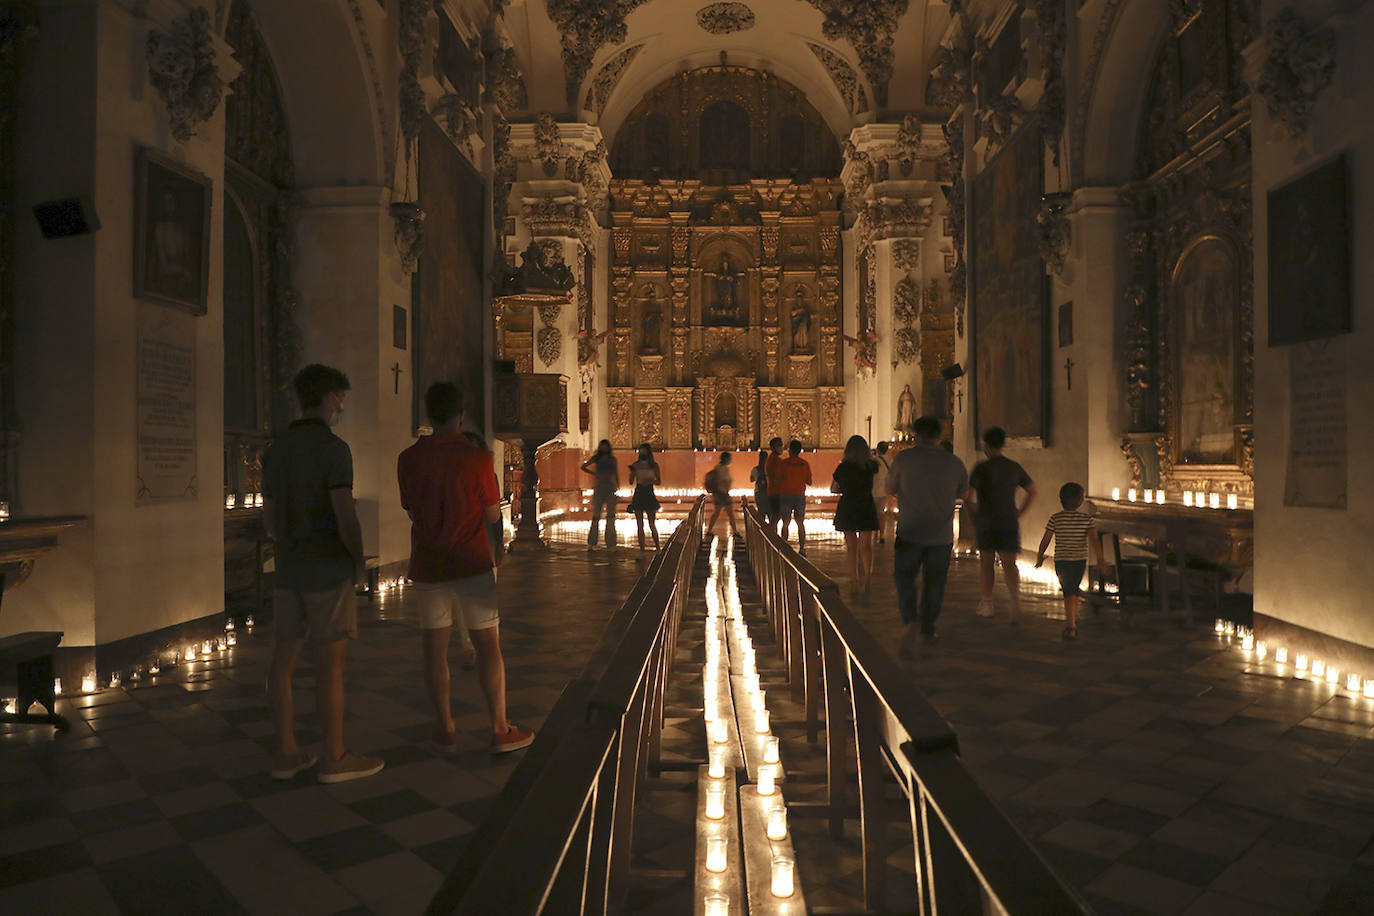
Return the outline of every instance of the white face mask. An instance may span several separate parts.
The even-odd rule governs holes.
[[[330,427],[336,427],[339,425],[343,413],[342,408],[338,408],[333,414],[330,419],[329,424]]]

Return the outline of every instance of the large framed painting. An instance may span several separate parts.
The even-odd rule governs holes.
[[[1170,293],[1174,362],[1172,366],[1176,389],[1172,426],[1176,463],[1184,465],[1229,465],[1237,463],[1238,384],[1240,335],[1239,331],[1241,259],[1231,239],[1218,234],[1204,234],[1191,241],[1177,261],[1171,280]]]
[[[483,258],[484,240],[490,221],[486,207],[484,182],[438,124],[427,118],[419,136],[419,200],[426,214],[426,244],[413,279],[410,323],[413,424],[417,430],[427,423],[423,397],[430,384],[441,381],[459,382],[465,389],[465,426],[481,430],[485,424],[485,326],[492,319],[484,285]]]
[[[1351,331],[1350,250],[1346,162],[1344,154],[1268,193],[1269,284],[1269,345],[1278,346],[1330,337]]]
[[[197,315],[206,314],[211,201],[211,179],[152,149],[139,148],[136,162],[134,292],[136,297],[176,307]]]
[[[972,253],[975,379],[974,421],[980,429],[994,425],[1003,427],[1011,438],[1046,440],[1047,431],[1048,284],[1037,241],[1036,218],[1043,196],[1043,146],[1038,129],[1027,125],[1009,142],[973,182],[974,249]]]

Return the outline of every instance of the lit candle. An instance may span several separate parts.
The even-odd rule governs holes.
[[[1145,503],[1149,503],[1153,502],[1154,496],[1154,489],[1146,488],[1143,492],[1143,500]]]
[[[719,756],[713,755],[708,768],[708,776],[713,779],[722,779],[725,774],[723,759]]]
[[[148,671],[150,675],[156,675],[160,673],[160,665],[158,661],[154,660],[150,665]]]
[[[1227,508],[1233,510],[1238,508],[1238,496],[1234,493],[1227,494]]]
[[[227,645],[230,647],[236,646],[237,642],[237,637],[236,633],[230,632],[227,637]]]
[[[1257,641],[1255,645],[1255,649],[1258,659],[1262,660],[1266,657],[1268,649],[1266,641]]]
[[[707,846],[706,869],[711,872],[716,873],[724,872],[727,864],[726,847],[727,843],[725,836],[712,836],[707,839]]]
[[[719,717],[717,705],[713,702],[709,701],[705,703],[704,714],[704,718],[707,723],[715,723]]]
[[[1220,504],[1220,494],[1213,492],[1208,495],[1208,504],[1210,508],[1215,509],[1219,508]]]
[[[1374,698],[1374,679],[1373,679],[1363,681],[1363,693],[1365,697]]]
[[[81,684],[81,692],[86,693],[90,693],[96,691],[96,677],[93,671],[83,676]]]
[[[1227,621],[1224,626],[1224,634],[1229,637],[1235,634],[1235,626],[1233,622]]]
[[[1311,663],[1311,672],[1314,678],[1321,678],[1325,676],[1325,662],[1321,659],[1313,659]]]
[[[784,856],[779,856],[772,859],[771,891],[774,897],[790,897],[794,891],[794,859]]]
[[[1285,664],[1288,659],[1288,653],[1286,647],[1280,647],[1275,650],[1275,661],[1279,664]]]
[[[712,891],[705,896],[704,916],[729,916],[730,910],[730,899],[727,893],[719,891]]]
[[[0,500],[0,522],[9,520],[10,515],[9,504],[7,500]]]
[[[109,687],[114,688],[120,686],[121,680],[121,674],[117,671],[113,671],[110,676],[109,683]]]
[[[1352,672],[1348,674],[1346,682],[1347,690],[1351,692],[1359,692],[1361,683],[1360,674]]]
[[[1225,629],[1225,621],[1221,618],[1217,618],[1214,625],[1215,633],[1219,635],[1223,634]]]
[[[135,665],[131,673],[131,681],[136,682],[141,680],[143,672],[143,665]]]
[[[251,613],[246,617],[245,624],[250,630],[255,626],[255,622],[254,617]]]
[[[710,729],[713,742],[719,744],[727,743],[728,737],[727,722],[718,719],[710,724]]]
[[[1114,487],[1112,490],[1112,498],[1115,502],[1120,500],[1120,492],[1121,492],[1119,487]]]
[[[765,734],[769,732],[770,716],[769,712],[766,708],[755,711],[755,731],[760,734]]]
[[[254,502],[255,507],[259,508],[263,508],[263,495],[261,492],[255,493]]]
[[[187,647],[184,654],[184,658],[188,661],[196,659],[197,647],[193,644]]]
[[[745,674],[746,688],[751,694],[760,692],[760,679],[756,672],[751,672]]]
[[[235,630],[235,620],[231,617],[226,620],[225,627],[225,631],[231,631]]]
[[[1307,655],[1302,653],[1297,653],[1295,660],[1295,668],[1299,675],[1305,673],[1308,669],[1309,660]]]
[[[1202,491],[1196,491],[1194,495],[1194,503],[1198,508],[1205,507],[1206,503],[1206,494]]]
[[[779,750],[779,738],[775,736],[769,736],[765,741],[763,758],[765,763],[773,764],[778,763],[780,759]]]
[[[16,710],[15,706],[16,700],[12,698],[8,698],[4,700],[3,709],[5,713],[11,715],[15,714]]]
[[[233,510],[236,506],[236,495],[231,493],[226,495],[225,502],[225,508],[228,510]]]
[[[767,691],[759,690],[751,695],[751,701],[753,710],[757,713],[758,711],[766,708],[765,697]]]
[[[758,794],[762,796],[772,796],[775,791],[775,776],[774,767],[770,765],[765,765],[758,768],[757,789]]]
[[[787,820],[785,807],[780,804],[770,810],[767,823],[767,835],[770,840],[778,841],[784,839],[787,833]]]
[[[708,789],[707,796],[706,812],[706,817],[713,820],[718,820],[724,818],[724,799],[725,795],[723,787],[716,786]]]
[[[1137,492],[1135,488],[1128,488],[1127,495],[1128,501],[1135,502],[1137,498]]]
[[[1157,504],[1162,505],[1166,503],[1166,491],[1162,489],[1156,490],[1156,500]]]
[[[1183,502],[1185,506],[1191,507],[1194,503],[1193,492],[1184,490],[1183,493]]]
[[[1333,666],[1326,669],[1326,681],[1330,684],[1335,685],[1339,685],[1339,670]]]
[[[1246,633],[1242,638],[1242,648],[1246,650],[1251,650],[1254,646],[1254,637],[1252,633]]]

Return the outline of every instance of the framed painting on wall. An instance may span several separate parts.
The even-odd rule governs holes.
[[[1269,346],[1279,346],[1329,337],[1351,331],[1350,250],[1346,163],[1344,154],[1272,191],[1268,194]]]
[[[135,297],[170,305],[203,316],[207,312],[208,266],[212,183],[208,177],[152,149],[139,148],[136,161],[134,277],[133,290]]]
[[[1041,205],[1043,189],[1043,146],[1038,129],[1024,127],[976,177],[972,190],[974,232],[972,305],[975,382],[974,421],[978,427],[1002,426],[1012,438],[1045,440],[1047,432],[1049,327],[1048,284],[1037,242],[1036,217]]]

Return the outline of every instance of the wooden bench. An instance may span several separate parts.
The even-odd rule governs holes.
[[[0,722],[27,724],[50,724],[63,731],[69,730],[69,722],[55,711],[54,669],[53,656],[64,634],[60,631],[33,631],[16,634],[0,639],[0,676],[14,670],[17,689],[17,699],[15,713],[0,711]],[[27,711],[35,701],[47,709],[47,715],[32,715]]]

